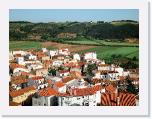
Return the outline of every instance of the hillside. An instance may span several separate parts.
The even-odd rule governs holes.
[[[100,40],[104,39],[108,39],[112,40],[114,39],[118,39],[122,41],[126,39],[127,38],[134,38],[138,39],[139,37],[139,26],[138,22],[134,21],[126,20],[127,21],[121,20],[123,21],[118,21],[106,22],[102,21],[94,22],[60,22],[38,23],[34,23],[23,21],[14,21],[16,22],[11,21],[9,24],[10,40],[49,40],[52,38],[56,38],[56,40],[61,39],[66,39],[70,40],[78,37],[82,37],[96,39]]]

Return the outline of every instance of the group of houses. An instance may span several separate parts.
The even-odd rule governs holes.
[[[139,96],[126,91],[125,85],[127,77],[130,77],[132,84],[139,88],[139,81],[138,72],[124,69],[122,67],[112,64],[108,64],[103,60],[98,60],[96,52],[89,52],[82,54],[76,53],[72,53],[66,48],[51,50],[45,49],[47,48],[43,48],[39,51],[31,50],[24,51],[22,50],[10,51],[9,56],[9,73],[10,77],[9,84],[9,102],[10,106],[63,106],[133,106],[138,105]],[[96,68],[92,70],[92,76],[88,72],[88,66],[92,64],[96,64]],[[124,89],[121,92],[120,89]]]

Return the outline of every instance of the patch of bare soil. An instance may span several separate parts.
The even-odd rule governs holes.
[[[54,42],[49,41],[47,42],[42,43],[42,46],[45,47],[52,46],[60,49],[61,48],[67,48],[72,52],[78,52],[84,50],[85,50],[96,47],[97,46],[93,46],[81,45],[75,45],[69,44],[65,44]]]

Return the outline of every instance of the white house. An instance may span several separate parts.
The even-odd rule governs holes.
[[[17,51],[12,51],[12,53],[13,55],[20,54],[23,56],[27,54],[27,53],[28,52],[19,50]]]
[[[24,57],[17,57],[16,60],[17,63],[22,65],[26,64],[24,62]]]
[[[42,48],[42,52],[47,52],[48,50],[46,48]]]
[[[48,53],[48,55],[52,57],[58,55],[58,50],[50,50]]]
[[[32,64],[27,66],[29,70],[33,70],[42,69],[43,67],[44,66],[40,63],[36,63],[38,64]]]
[[[115,81],[119,79],[119,72],[115,71],[111,71],[107,70],[109,71],[105,70],[106,71],[103,70],[101,71],[97,71],[95,74],[94,78],[101,79],[108,79],[112,81]]]
[[[112,72],[113,71],[117,71],[119,74],[119,76],[123,76],[124,71],[122,67],[118,66],[115,66],[111,67]]]
[[[59,60],[55,60],[52,62],[52,66],[59,67],[63,64],[63,61]]]
[[[108,80],[109,78],[112,82],[113,81],[119,80],[119,72],[115,71],[109,71],[108,74]]]
[[[13,74],[22,72],[26,72],[29,73],[31,71],[29,70],[28,70],[25,66],[14,63],[10,64],[10,69]]]
[[[73,59],[81,61],[80,60],[80,55],[76,53],[77,54],[73,54]]]
[[[35,89],[39,89],[38,90],[48,87],[48,82],[46,81],[47,80],[40,76],[37,76],[29,78],[28,85],[33,85],[37,88]]]
[[[66,95],[59,95],[58,98],[58,102],[59,106],[97,106],[97,104],[101,102],[101,96],[100,89],[101,91],[101,86],[97,85],[99,86],[95,86],[84,88],[78,89],[80,88],[72,89],[70,92],[70,94],[65,96]]]
[[[37,56],[36,56],[32,54],[27,54],[25,57],[29,60],[37,60]]]
[[[56,96],[58,92],[55,90],[51,88],[46,88],[41,90],[40,90],[36,96],[32,97],[32,106],[55,106],[59,105],[57,104],[58,102],[57,101],[57,97]]]
[[[98,70],[110,70],[111,66],[108,64],[99,64],[98,66]]]
[[[97,54],[94,52],[89,52],[84,54],[84,59],[87,60],[96,60],[97,58]]]
[[[59,54],[62,55],[69,55],[70,53],[68,49],[69,48],[65,48],[63,49],[59,49]]]
[[[64,77],[70,75],[70,74],[69,70],[61,70],[56,72],[56,76],[60,77]]]

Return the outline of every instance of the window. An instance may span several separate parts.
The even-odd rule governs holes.
[[[85,106],[89,106],[89,103],[85,103]]]

